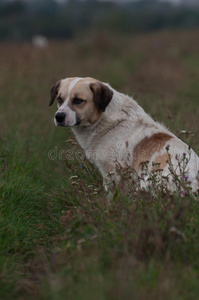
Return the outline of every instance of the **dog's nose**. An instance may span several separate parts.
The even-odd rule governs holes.
[[[65,120],[66,114],[62,112],[59,112],[55,114],[55,118],[58,123],[61,123]]]

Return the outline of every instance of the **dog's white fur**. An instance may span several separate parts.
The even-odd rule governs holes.
[[[119,185],[120,181],[120,175],[117,171],[118,166],[125,169],[137,166],[136,173],[142,177],[142,168],[140,168],[140,163],[144,162],[146,157],[149,162],[148,167],[149,173],[154,167],[153,162],[160,163],[162,170],[162,176],[168,176],[170,172],[167,152],[169,148],[170,159],[176,173],[179,174],[180,170],[178,165],[181,158],[188,158],[188,162],[185,170],[193,192],[197,192],[199,188],[199,158],[195,152],[160,123],[156,122],[130,97],[119,92],[114,89],[107,83],[101,83],[95,79],[91,78],[71,78],[60,81],[56,93],[58,96],[60,89],[64,95],[63,104],[58,107],[58,112],[64,112],[66,115],[64,126],[71,126],[74,133],[79,144],[83,148],[88,159],[96,165],[103,177],[104,181],[105,189],[109,190],[110,194],[114,192],[114,184]],[[69,104],[78,84],[78,90],[82,90],[82,94],[84,98],[84,91],[92,84],[101,84],[111,92],[112,98],[104,110],[99,112],[99,108],[92,105],[95,100],[89,99],[83,107],[82,110],[75,106],[73,107]],[[98,114],[93,123],[88,121],[88,114]],[[174,185],[172,180],[168,180],[167,186],[169,190],[174,190]],[[77,114],[83,119],[82,123],[78,126],[74,126],[76,123]],[[148,174],[143,181],[142,187],[148,186]],[[90,91],[86,91],[86,97],[91,97]],[[54,124],[59,125],[56,120]]]

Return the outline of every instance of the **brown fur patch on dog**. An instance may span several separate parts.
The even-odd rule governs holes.
[[[167,165],[169,161],[169,157],[167,152],[165,152],[165,153],[156,157],[154,161],[153,159],[153,170],[162,169],[164,169],[166,165]]]
[[[174,138],[172,136],[166,133],[163,133],[159,132],[161,133],[156,133],[150,136],[145,138],[138,143],[134,149],[134,154],[133,165],[134,170],[138,171],[141,164],[150,160],[153,154],[160,151],[165,145],[166,142],[172,138]],[[159,156],[160,159],[162,163],[163,166],[165,157],[164,158]],[[165,159],[168,160],[168,157]]]

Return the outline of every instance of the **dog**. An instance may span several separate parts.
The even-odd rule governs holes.
[[[86,156],[99,170],[103,178],[103,184],[105,189],[108,193],[108,198],[112,198],[116,190],[116,187],[123,186],[121,170],[132,169],[133,179],[137,178],[141,183],[139,188],[149,188],[151,179],[151,174],[160,171],[159,173],[164,180],[167,190],[174,192],[177,188],[184,195],[190,191],[197,194],[199,189],[199,158],[195,152],[186,144],[172,133],[163,125],[155,121],[130,97],[113,89],[110,85],[90,77],[83,78],[75,77],[60,80],[51,87],[51,97],[49,105],[51,107],[56,97],[58,107],[54,120],[56,126],[72,127],[71,128],[79,144],[85,152]]]

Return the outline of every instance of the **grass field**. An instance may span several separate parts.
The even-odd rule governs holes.
[[[56,300],[69,299],[94,300],[115,299],[139,299],[184,300],[199,299],[199,203],[190,196],[182,198],[166,195],[155,199],[149,194],[127,197],[119,195],[108,208],[102,188],[102,181],[98,173],[88,162],[84,162],[85,167],[81,169],[81,160],[76,159],[74,154],[80,148],[73,142],[67,141],[74,138],[69,129],[55,127],[53,123],[55,107],[48,107],[51,85],[61,78],[75,76],[91,76],[110,83],[113,87],[134,97],[143,108],[157,120],[164,123],[178,136],[193,147],[199,154],[199,38],[199,31],[189,32],[158,32],[147,35],[126,37],[115,39],[101,34],[86,40],[70,42],[51,42],[47,49],[37,49],[28,44],[0,44],[0,222],[0,299],[49,299]],[[70,149],[70,160],[63,159],[60,151]],[[180,133],[184,129],[188,133]]]

